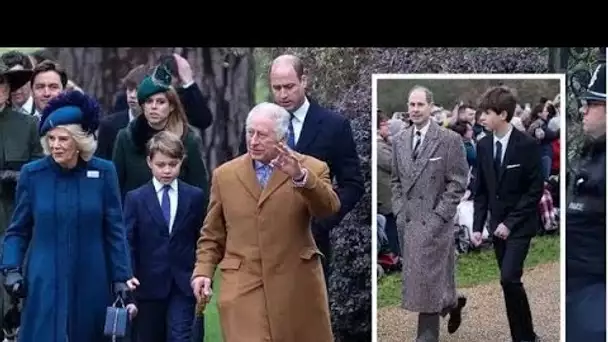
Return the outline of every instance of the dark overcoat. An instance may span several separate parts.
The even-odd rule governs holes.
[[[24,276],[28,293],[23,306],[19,342],[92,342],[105,341],[103,334],[106,307],[112,303],[111,286],[113,282],[124,282],[132,277],[116,173],[113,163],[95,157],[88,162],[81,160],[75,168],[68,170],[61,168],[50,156],[27,164],[23,167],[17,187],[14,216],[6,232],[2,262],[3,269],[22,266],[26,248],[30,248]]]

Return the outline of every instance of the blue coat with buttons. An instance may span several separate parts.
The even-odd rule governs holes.
[[[15,213],[5,235],[2,268],[23,267],[25,251],[29,248],[24,277],[28,294],[24,302],[19,340],[25,342],[86,341],[90,342],[105,341],[103,334],[106,307],[112,304],[111,286],[113,282],[124,282],[132,276],[116,172],[112,163],[96,157],[87,162],[81,159],[75,168],[69,170],[61,168],[50,156],[27,164],[23,167],[17,187]]]

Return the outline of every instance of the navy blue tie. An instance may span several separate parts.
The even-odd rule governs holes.
[[[171,189],[170,185],[165,185],[163,188],[163,192],[161,204],[161,209],[166,222],[169,227],[171,216],[171,205],[168,191]]]
[[[290,113],[290,117],[288,129],[289,131],[288,141],[288,145],[291,149],[295,149],[295,145],[296,145],[295,141],[295,137],[293,124],[292,121],[294,117],[293,113]]]

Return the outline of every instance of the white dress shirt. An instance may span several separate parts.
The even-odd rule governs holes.
[[[129,108],[128,110],[129,122],[133,121],[136,117],[133,113],[131,109]]]
[[[296,110],[293,113],[293,117],[291,121],[293,126],[294,134],[294,141],[296,145],[298,141],[303,127],[303,126],[310,104],[307,98],[305,97],[304,103]]]
[[[420,146],[422,146],[422,144],[427,133],[431,122],[430,118],[427,123],[420,129],[418,130],[414,125],[414,131],[412,144],[412,148],[415,146],[416,140],[417,139],[416,132],[420,131],[419,132],[421,133],[420,138]]]
[[[171,233],[172,229],[175,219],[177,209],[178,201],[178,182],[176,178],[174,181],[169,184],[171,188],[168,192],[169,197],[170,201],[170,217],[169,232]],[[153,177],[153,183],[157,196],[159,203],[159,209],[162,208],[162,200],[164,189],[163,191],[164,184],[160,183],[157,179]]]
[[[496,156],[496,142],[500,141],[501,145],[502,145],[501,164],[503,163],[505,154],[511,134],[513,129],[513,125],[509,125],[509,129],[505,135],[503,137],[499,138],[494,134],[494,141],[493,139],[494,144],[493,148],[494,152],[493,155]]]

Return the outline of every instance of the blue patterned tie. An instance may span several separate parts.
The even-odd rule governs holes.
[[[288,145],[291,149],[295,149],[295,145],[296,145],[295,141],[295,137],[293,124],[292,122],[294,117],[293,113],[290,112],[290,117],[288,129],[289,130]]]
[[[164,185],[162,198],[161,209],[166,222],[169,227],[171,216],[171,205],[168,191],[171,189],[170,185]]]
[[[258,168],[257,176],[258,174],[258,179],[263,189],[266,186],[272,172],[272,168],[267,163],[263,165]]]

